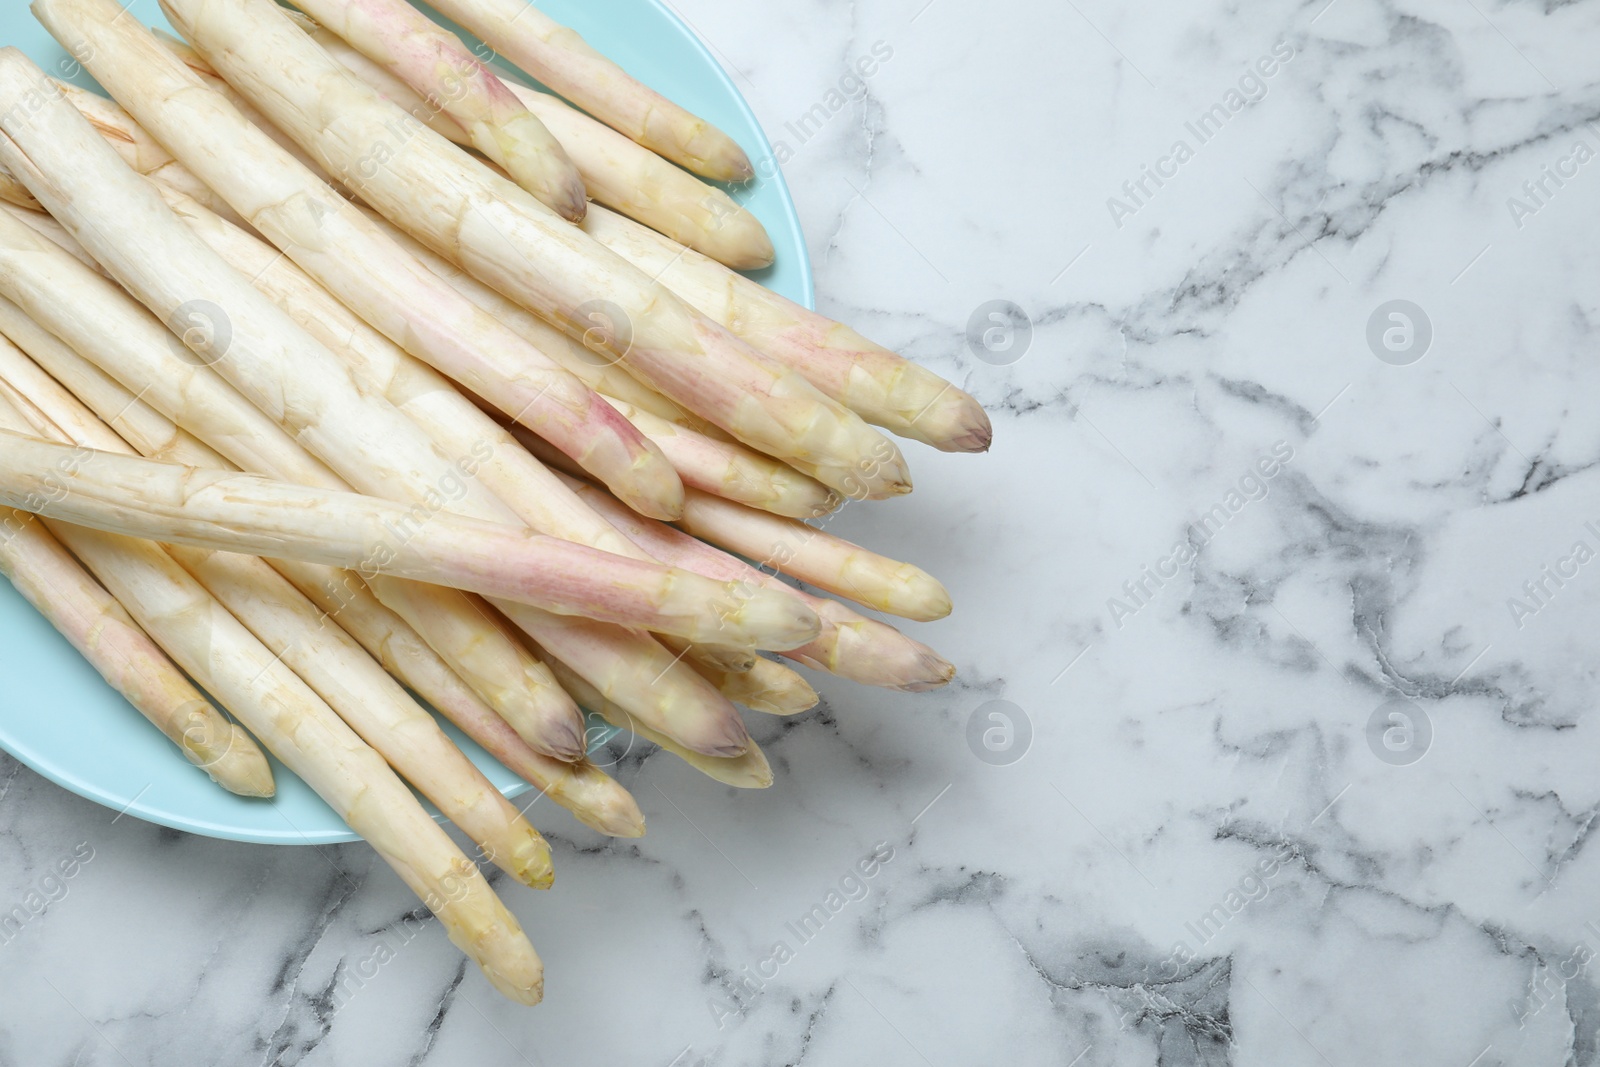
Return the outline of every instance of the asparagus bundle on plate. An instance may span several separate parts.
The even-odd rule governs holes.
[[[927,572],[827,533],[814,523],[846,502],[909,492],[905,458],[879,429],[947,451],[984,451],[992,433],[981,407],[955,385],[735,272],[771,263],[774,249],[759,221],[709,180],[750,180],[750,159],[732,138],[635,81],[573,33],[518,0],[445,0],[435,5],[576,106],[499,76],[457,37],[403,0],[294,0],[302,15],[265,0],[161,0],[186,42],[160,39],[111,0],[34,0],[32,11],[114,99],[50,79],[13,48],[0,54],[0,571],[187,759],[235,794],[272,797],[269,749],[378,850],[503,994],[529,1004],[542,995],[543,964],[479,870],[424,813],[408,782],[518,881],[544,888],[554,875],[544,837],[451,742],[414,692],[506,766],[600,833],[641,835],[644,817],[625,788],[588,761],[580,706],[735,789],[770,787],[774,770],[736,708],[794,716],[821,699],[795,666],[908,693],[948,683],[955,667],[920,641],[825,594],[919,622],[950,613],[947,591]]]

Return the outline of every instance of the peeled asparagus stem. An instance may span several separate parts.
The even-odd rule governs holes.
[[[688,533],[822,589],[874,609],[918,621],[931,621],[948,616],[952,602],[942,584],[915,565],[892,560],[804,523],[765,513],[691,490],[680,526]]]
[[[194,434],[239,467],[312,486],[341,490],[346,484],[206,367],[195,365],[193,358],[153,317],[128,294],[6,214],[0,213],[0,291],[25,309],[26,313],[176,424]],[[583,752],[582,723],[577,708],[543,664],[492,622],[493,613],[481,601],[459,591],[373,576],[368,583],[386,605],[401,615],[535,748],[559,759],[577,759]]]
[[[56,83],[69,102],[84,115],[133,170],[179,190],[231,221],[243,223],[228,204],[135,123],[121,107],[106,98],[58,79]]]
[[[931,648],[908,637],[887,624],[866,618],[840,602],[805,593],[713,546],[668,525],[636,515],[600,489],[576,479],[568,479],[587,503],[657,559],[722,580],[745,582],[787,592],[804,600],[817,614],[823,625],[819,637],[809,644],[783,653],[784,657],[862,684],[914,692],[929,690],[948,684],[956,669]]]
[[[411,688],[504,764],[595,829],[614,836],[637,837],[643,833],[643,817],[631,796],[616,782],[588,762],[567,763],[536,752],[445,663],[404,620],[381,604],[356,574],[316,565],[279,561],[275,565],[322,613],[351,635],[396,678]],[[197,466],[226,467],[227,461],[24,316],[16,306],[0,298],[0,330],[103,420],[113,418],[119,435],[146,456]]]
[[[533,1004],[542,998],[542,965],[515,918],[497,898],[482,875],[424,810],[392,770],[300,679],[156,545],[58,522],[51,528],[176,662],[234,713],[259,740],[325,800],[359,834],[363,836],[440,919],[453,942],[476,962],[496,989],[520,1003]],[[24,433],[30,426],[10,403],[0,400],[0,429]]]
[[[394,342],[459,381],[559,447],[644,513],[671,518],[681,504],[681,487],[670,466],[640,434],[575,377],[467,301],[397,247],[370,221],[200,79],[133,19],[122,18],[115,0],[38,0],[33,9],[65,48],[86,57],[86,66],[145,129],[289,256]],[[299,44],[316,52],[316,46],[290,25]]]
[[[387,397],[450,455],[482,457],[474,476],[534,530],[606,551],[648,560],[648,555],[589,510],[563,482],[528,453],[509,433],[427,366],[404,353],[348,311],[295,266],[273,252],[271,248],[174,191],[162,190],[170,206],[202,239],[309,332],[343,360],[362,385]],[[737,648],[715,649],[693,646],[690,657],[708,659],[727,672],[749,670],[755,660],[754,652]]]
[[[363,649],[261,559],[168,544],[164,550],[331,706],[361,737],[481,847],[485,857],[528,886],[547,888],[553,877],[548,844],[445,735],[435,722]],[[49,422],[33,421],[34,431],[60,441],[107,452],[132,453],[130,447],[75,397],[13,347],[0,344],[0,380],[23,395]]]
[[[548,355],[609,400],[615,398],[669,420],[688,425],[704,425],[703,421],[622,369],[614,356],[583,344],[484,283],[374,212],[368,216],[430,271],[471,302]]]
[[[0,217],[0,288],[83,354],[104,362],[109,373],[241,467],[309,485],[343,489],[346,484],[207,369],[181,357],[171,337],[123,291],[82,266],[24,226]],[[367,581],[383,601],[428,641],[466,681],[534,746],[560,758],[575,759],[582,754],[582,732],[575,705],[554,682],[548,668],[492,623],[493,613],[449,589],[373,577]],[[504,601],[500,606],[620,705],[689,748],[724,756],[742,752],[749,739],[735,709],[706,681],[645,636],[592,623],[580,623]],[[571,721],[563,747],[545,746],[524,725],[541,717],[553,724]],[[571,719],[550,718],[558,711]]]
[[[576,168],[552,133],[467,49],[460,39],[402,0],[295,0],[295,5],[426,99],[426,106],[446,114],[464,130],[472,146],[506,170],[519,185],[569,221],[581,221],[587,208],[585,186]]]
[[[584,222],[584,231],[635,266],[658,279],[692,307],[726,327],[764,356],[803,375],[812,385],[876,425],[948,452],[979,452],[987,450],[993,433],[987,414],[974,398],[934,373],[869,340],[847,326],[809,310],[713,260],[619,214],[598,207]]]
[[[38,234],[68,253],[95,272],[105,276],[102,269],[64,228],[40,208],[25,209],[9,204],[0,204],[0,211],[23,222]]]
[[[103,678],[177,746],[181,754],[223,788],[244,797],[269,797],[274,794],[273,775],[264,755],[245,731],[222,717],[124,610],[33,516],[8,509],[0,513],[0,573],[78,650]]]
[[[0,573],[74,646],[106,681],[176,745],[186,760],[205,771],[218,785],[243,797],[270,797],[275,793],[272,771],[263,753],[243,729],[223,718],[118,603],[31,514],[7,509],[0,513]]]
[[[579,34],[519,0],[439,0],[435,7],[556,92],[634,140],[678,164],[714,180],[738,182],[750,179],[755,173],[745,152],[725,133],[633,79],[626,72],[589,46]]]
[[[444,662],[403,619],[386,608],[360,584],[348,587],[323,579],[308,569],[299,573],[285,569],[286,576],[322,610],[331,616],[395,677],[418,694],[511,771],[572,812],[581,822],[607,835],[634,838],[645,833],[644,819],[634,798],[622,786],[585,758],[566,763],[535,751]],[[344,572],[328,571],[334,577]]]
[[[396,495],[431,515],[446,507],[496,524],[515,519],[507,507],[470,477],[467,457],[451,464],[422,432],[381,397],[359,391],[334,358],[212,252],[170,212],[150,183],[128,170],[77,112],[51,93],[51,83],[15,51],[0,51],[0,127],[9,121],[26,148],[0,138],[0,158],[96,258],[148,305],[169,314],[179,295],[204,294],[209,303],[228,307],[226,358],[213,361],[261,406],[353,485],[377,498]],[[580,622],[507,598],[495,603],[516,624],[636,716],[693,749],[722,757],[743,752],[749,738],[734,708],[710,686],[646,636],[589,620]],[[427,611],[397,603],[394,608],[433,642],[436,622]],[[201,356],[216,357],[217,335],[202,333],[193,340]],[[23,95],[38,108],[2,110],[5,103]],[[468,633],[447,633],[441,648],[457,648]],[[407,586],[408,599],[427,587]],[[479,690],[493,702],[500,694]]]
[[[757,270],[773,263],[775,249],[759,220],[720,188],[706,183],[552,95],[503,78],[501,83],[556,136],[576,166],[592,199],[736,270]],[[408,85],[328,31],[314,25],[308,30],[316,41],[358,77],[438,133],[460,144],[472,143],[460,125],[438,113]]]
[[[820,699],[813,687],[794,671],[770,659],[758,657],[750,670],[737,674],[727,674],[699,666],[695,668],[712,680],[726,697],[735,703],[765,714],[783,716],[800,714],[816,706]]]
[[[374,497],[309,488],[254,475],[188,467],[98,452],[77,462],[62,494],[50,499],[53,471],[67,459],[61,446],[10,435],[0,456],[0,502],[106,531],[223,551],[301,560],[498,596],[562,614],[677,634],[695,640],[769,648],[792,648],[817,636],[817,619],[805,605],[763,590],[750,593],[682,571],[510,527],[442,512],[431,515]],[[316,515],[315,530],[307,529],[307,515]]]
[[[652,441],[674,466],[686,486],[777,514],[797,518],[814,518],[835,510],[843,500],[836,492],[785,464],[735,443],[715,439],[619,400],[611,400],[612,405]]]
[[[680,758],[690,765],[718,782],[738,788],[766,788],[772,785],[773,777],[770,765],[761,749],[752,740],[743,755],[729,758],[718,758],[685,749],[669,738],[644,725],[564,666],[554,666],[559,678],[584,706],[593,710],[613,726],[631,732]],[[560,662],[552,659],[554,665]]]
[[[164,0],[163,10],[207,60],[278,125],[380,212],[521,303],[572,332],[599,331],[630,372],[744,442],[781,459],[805,463],[827,485],[854,497],[882,497],[910,491],[909,476],[896,446],[794,373],[772,368],[723,328],[688,308],[670,292],[561,220],[519,187],[478,164],[357,79],[296,28],[272,0]],[[40,0],[51,4],[88,0]]]

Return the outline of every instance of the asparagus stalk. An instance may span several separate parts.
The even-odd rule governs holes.
[[[537,461],[504,430],[433,371],[384,339],[268,246],[173,191],[162,190],[170,207],[213,249],[295,319],[298,324],[347,363],[361,385],[386,396],[450,455],[465,456],[491,451],[478,468],[476,477],[534,530],[614,553],[648,560],[648,555],[589,510],[563,482]],[[756,660],[752,650],[693,647],[689,654],[729,671],[749,670]]]
[[[334,624],[286,579],[261,559],[173,545],[167,551],[331,706],[388,763],[480,847],[483,857],[529,887],[547,889],[554,880],[549,846],[536,829],[443,732],[434,718],[342,628]]]
[[[7,298],[0,296],[0,333],[27,356],[31,362],[96,414],[114,433],[148,459],[223,469],[231,466],[225,458],[165,418],[27,316],[23,310]]]
[[[593,349],[571,337],[476,278],[373,212],[368,215],[422,264],[461,295],[545,353],[607,399],[619,399],[662,418],[688,425],[705,426],[704,422],[618,366],[615,357],[599,349]]]
[[[758,511],[691,490],[680,526],[688,533],[822,589],[880,611],[919,621],[930,621],[945,617],[952,610],[948,593],[938,581],[918,567],[884,557],[807,524]]]
[[[586,191],[577,169],[553,134],[451,33],[402,0],[295,0],[295,5],[424,98],[429,108],[446,114],[465,131],[471,145],[508,172],[519,185],[569,221],[581,221],[586,210]]]
[[[603,833],[634,838],[643,833],[643,820],[636,803],[621,786],[587,761],[567,763],[532,749],[494,709],[490,708],[402,618],[382,605],[355,574],[337,569],[279,560],[274,565],[310,602],[358,641],[389,673],[420,695],[511,770],[572,811],[582,821]],[[226,467],[229,461],[170,421],[26,317],[14,305],[0,297],[0,329],[39,365],[145,456],[195,466]]]
[[[822,621],[821,633],[814,642],[783,653],[784,657],[862,684],[914,692],[945,686],[955,674],[954,667],[930,648],[883,623],[862,616],[844,604],[795,589],[726,552],[666,524],[638,516],[598,488],[573,478],[568,480],[585,502],[657,559],[722,580],[744,582],[789,593],[805,601]]]
[[[759,220],[724,191],[697,178],[549,94],[503,78],[503,85],[554,134],[572,159],[593,199],[737,270],[755,270],[771,265],[775,256],[771,240]],[[463,145],[472,142],[460,125],[438,113],[409,86],[329,32],[313,24],[307,29],[318,43],[351,72],[439,134]]]
[[[141,306],[118,287],[82,265],[8,215],[0,214],[0,292],[166,417],[196,435],[239,467],[310,485],[342,490],[344,482],[208,369],[180,356],[176,340]],[[559,759],[577,759],[583,752],[581,715],[557,684],[547,667],[492,623],[492,611],[474,598],[454,590],[374,576],[368,581],[375,593],[411,625],[535,748]]]
[[[308,154],[286,134],[275,126],[246,99],[218,75],[203,58],[179,38],[159,28],[149,28],[148,32],[175,58],[207,87],[220,94],[253,127],[261,132],[323,182],[342,196],[352,196]]]
[[[105,362],[107,371],[241,467],[305,484],[337,489],[347,485],[208,371],[178,356],[166,332],[126,294],[20,225],[1,220],[0,251],[0,287],[82,354]],[[740,753],[749,739],[735,709],[703,679],[646,637],[594,624],[583,626],[521,605],[500,602],[524,630],[535,631],[547,647],[559,648],[569,663],[630,712],[691,748],[723,756]],[[558,694],[576,724],[577,712],[543,664],[491,623],[492,612],[460,601],[463,594],[443,588],[396,581],[378,576],[367,580],[374,592],[443,655],[462,678],[538,749],[572,760],[582,753],[581,727],[573,726],[567,751],[541,745],[523,728],[525,704],[532,716],[549,705],[547,694]]]
[[[405,621],[378,602],[359,582],[348,586],[324,579],[308,568],[303,572],[284,571],[304,595],[335,620],[393,675],[419,695],[510,770],[574,814],[581,822],[607,835],[632,838],[644,835],[644,818],[632,796],[620,784],[584,758],[569,762],[547,757],[531,747],[440,658]]]
[[[4,168],[0,168],[0,197],[7,205],[37,212],[43,210],[26,187]]]
[[[511,527],[441,512],[433,515],[382,499],[306,487],[253,475],[181,466],[99,452],[77,462],[64,494],[52,497],[53,472],[67,459],[61,446],[12,435],[0,460],[0,502],[107,531],[221,551],[303,560],[483,593],[569,615],[728,644],[790,649],[817,636],[817,619],[802,603],[763,590],[747,595],[731,583],[715,583],[698,575]],[[316,515],[316,530],[307,530],[305,516]]]
[[[236,715],[267,748],[313,788],[357,833],[363,836],[440,919],[452,941],[478,964],[492,984],[509,998],[532,1005],[542,997],[542,965],[515,918],[498,899],[474,864],[459,851],[387,765],[306,685],[156,545],[64,523],[46,524],[174,660]],[[30,426],[13,405],[0,398],[0,428],[13,434],[27,432]]]
[[[23,222],[40,235],[71,255],[81,263],[104,276],[102,269],[63,227],[41,209],[23,209],[11,204],[0,204],[0,211]]]
[[[867,339],[849,327],[811,311],[707,257],[621,215],[599,208],[585,219],[584,231],[630,263],[661,281],[689,305],[724,326],[770,360],[798,372],[819,390],[858,413],[861,417],[896,434],[951,452],[986,452],[993,434],[988,416],[975,399],[936,374]]]
[[[758,712],[780,716],[796,715],[815,707],[820,698],[816,692],[800,675],[779,663],[763,657],[758,657],[750,670],[737,674],[717,672],[702,666],[695,667],[708,677],[729,700]]]
[[[566,667],[554,666],[562,681],[585,707],[590,708],[616,728],[628,730],[680,758],[715,781],[738,788],[758,789],[769,787],[773,781],[771,767],[761,749],[752,741],[742,756],[718,758],[689,750],[640,722]],[[560,664],[556,659],[551,659],[553,665]]]
[[[76,112],[49,92],[50,86],[19,54],[0,52],[0,106],[24,94],[37,109],[9,109],[4,116],[28,148],[0,140],[0,156],[90,251],[153,309],[169,310],[178,295],[204,294],[209,303],[228,307],[229,346],[219,365],[261,405],[357,487],[377,497],[397,494],[430,516],[448,505],[476,518],[504,524],[513,514],[456,464],[450,464],[415,426],[378,396],[360,393],[338,363],[214,254],[168,210],[150,184],[129,171]],[[638,665],[666,658],[665,650],[641,635],[591,622],[585,625],[513,600],[498,599],[498,608],[629,710],[688,747],[720,756],[742,753],[749,739],[732,706],[693,672],[671,660],[645,671]],[[395,606],[414,627],[438,625],[426,612]],[[447,647],[457,647],[466,635],[457,629],[446,634]],[[215,355],[215,343],[200,343],[201,355]],[[460,493],[459,500],[445,500],[444,492]]]
[[[879,497],[909,491],[909,475],[895,446],[795,373],[772,368],[723,328],[685,306],[670,292],[555,216],[519,187],[482,167],[354,77],[301,33],[271,0],[165,0],[163,10],[209,62],[274,121],[381,213],[515,299],[574,333],[598,333],[630,372],[743,441],[778,458],[808,463],[825,483],[852,496]]]
[[[166,552],[328,703],[342,719],[479,845],[486,857],[524,884],[545,889],[553,879],[549,848],[542,837],[444,734],[437,724],[364,650],[266,563],[253,557],[167,545]],[[31,422],[33,431],[54,440],[111,453],[132,454],[130,446],[52,378],[11,345],[0,345],[0,379],[45,417]]]
[[[630,138],[686,168],[713,180],[743,182],[755,175],[746,153],[725,133],[644,86],[590,46],[577,33],[520,0],[440,0],[434,6],[447,17],[462,25],[544,84]]]
[[[0,573],[71,643],[114,689],[176,745],[184,758],[207,773],[219,786],[244,797],[269,797],[274,794],[273,776],[266,758],[244,730],[223,718],[127,613],[34,517],[22,511],[0,511]]]
[[[813,518],[835,510],[842,501],[838,494],[821,483],[776,460],[738,444],[710,437],[619,400],[609,402],[662,451],[678,472],[685,485],[730,500],[788,517]]]
[[[135,20],[123,18],[115,0],[38,0],[33,9],[65,48],[86,56],[86,65],[140,124],[269,239],[390,339],[480,394],[573,457],[643,513],[672,517],[681,503],[681,486],[670,466],[640,434],[575,377],[476,308],[383,236],[364,216],[200,80]],[[301,32],[291,31],[305,48],[317,49]]]
[[[231,221],[242,223],[231,207],[147,133],[119,106],[106,98],[58,79],[56,84],[68,100],[114,148],[129,167],[139,173],[177,189]]]

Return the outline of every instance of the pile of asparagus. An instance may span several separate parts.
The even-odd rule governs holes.
[[[398,0],[211,0],[162,0],[183,42],[144,28],[114,0],[35,0],[31,9],[67,51],[116,102],[50,77],[13,48],[0,55],[0,569],[187,759],[235,794],[271,796],[272,772],[258,742],[313,787],[408,883],[501,992],[528,1004],[542,996],[542,964],[476,864],[428,817],[407,782],[474,840],[484,859],[534,888],[552,882],[547,842],[451,742],[413,692],[514,771],[596,830],[626,838],[645,830],[638,804],[585,756],[584,707],[734,787],[766,787],[773,776],[734,705],[781,716],[805,711],[818,697],[800,674],[757,650],[866,684],[915,691],[946,684],[954,668],[929,648],[811,587],[880,612],[929,621],[951,610],[944,588],[923,571],[836,538],[812,523],[851,499],[887,498],[912,488],[900,451],[878,428],[950,451],[986,450],[990,423],[972,398],[924,369],[734,272],[770,264],[774,250],[759,222],[716,184],[750,179],[750,160],[727,135],[646,88],[524,0],[433,0],[434,6],[567,100],[501,78],[456,36]]]

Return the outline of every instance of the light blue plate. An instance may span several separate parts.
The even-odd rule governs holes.
[[[357,839],[315,792],[274,760],[278,794],[272,800],[246,800],[223,791],[179,756],[174,747],[115,692],[7,582],[0,581],[0,746],[49,779],[108,808],[163,825],[213,837],[278,844],[322,844]],[[743,145],[763,177],[729,191],[764,223],[776,248],[776,265],[753,276],[772,289],[809,307],[814,304],[809,261],[793,202],[776,167],[761,165],[773,152],[748,105],[707,49],[677,17],[656,0],[549,0],[540,7],[577,30],[642,81],[721,127]],[[53,73],[65,54],[21,3],[8,3],[0,12],[0,43],[17,46]],[[531,788],[446,722],[445,729],[503,793],[515,797]],[[168,26],[154,0],[133,0],[127,11],[147,25]]]

